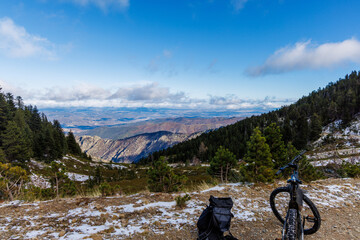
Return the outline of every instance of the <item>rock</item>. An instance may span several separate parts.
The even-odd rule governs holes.
[[[115,229],[112,225],[111,227],[103,231],[105,233],[114,233],[115,231]]]
[[[125,227],[128,225],[128,220],[126,219],[122,219],[121,222],[122,226]]]
[[[62,230],[61,232],[60,230],[59,237],[63,237],[66,233],[65,230]]]
[[[158,221],[156,221],[152,224],[156,226],[161,226],[161,223]]]
[[[94,234],[90,236],[93,240],[102,240],[104,239],[100,236],[102,235],[96,234]]]

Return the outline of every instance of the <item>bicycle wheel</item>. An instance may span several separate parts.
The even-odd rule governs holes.
[[[288,187],[279,187],[272,192],[270,196],[270,205],[272,210],[274,214],[281,223],[284,224],[284,218],[286,214],[286,213],[281,212],[280,213],[278,208],[277,210],[276,204],[277,202],[281,202],[281,200],[283,200],[283,204],[287,204],[289,199],[290,199],[290,191]],[[305,225],[304,234],[307,235],[313,234],[319,230],[321,224],[321,220],[320,215],[317,209],[314,204],[308,197],[304,195],[303,202],[304,200],[305,204],[302,211],[306,211],[306,209],[309,209],[312,214],[312,216],[308,216],[305,218],[309,221],[307,222],[313,223],[311,227],[307,229]],[[279,193],[283,196],[281,197],[277,197]],[[287,206],[283,206],[284,210]],[[306,216],[306,213],[302,215]],[[282,207],[280,206],[278,205],[278,207]]]
[[[286,234],[287,240],[298,240],[297,233],[298,232],[297,229],[298,226],[297,221],[297,210],[295,209],[290,209],[289,212],[288,220],[286,226]]]

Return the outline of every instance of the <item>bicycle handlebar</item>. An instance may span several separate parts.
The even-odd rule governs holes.
[[[291,167],[295,167],[297,163],[297,159],[298,161],[301,157],[306,151],[307,150],[304,150],[302,151],[296,156],[291,160],[291,162],[280,168],[276,173],[276,175],[278,175],[286,169],[286,168]]]

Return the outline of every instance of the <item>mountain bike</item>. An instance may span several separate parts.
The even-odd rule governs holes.
[[[285,187],[280,187],[275,189],[270,196],[270,205],[273,212],[279,221],[283,224],[282,235],[282,240],[302,240],[305,235],[313,234],[319,230],[321,222],[320,214],[314,204],[304,193],[304,191],[299,187],[302,182],[299,178],[299,161],[305,152],[304,150],[286,165],[280,168],[276,175],[278,175],[288,168],[294,169],[288,182],[289,184]],[[284,201],[288,201],[288,206],[281,206]],[[310,223],[310,227],[305,226],[307,222]],[[283,212],[279,210],[283,208]],[[304,201],[305,206],[302,205]]]

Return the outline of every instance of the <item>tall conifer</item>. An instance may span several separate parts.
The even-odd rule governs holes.
[[[247,152],[244,158],[244,160],[246,163],[242,172],[245,176],[245,179],[256,182],[269,182],[273,180],[274,175],[272,158],[269,145],[266,142],[265,136],[264,138],[259,128],[260,127],[256,127],[253,132],[247,144]]]

